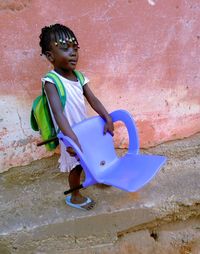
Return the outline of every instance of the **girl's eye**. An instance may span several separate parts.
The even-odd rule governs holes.
[[[65,47],[61,47],[61,50],[66,51],[70,48],[67,46],[63,46]]]
[[[63,47],[62,45],[61,50],[66,51],[68,51],[70,47],[71,46],[66,45]],[[78,51],[78,50],[80,47],[76,45],[71,47],[73,47],[73,50]]]
[[[74,50],[76,50],[80,49],[80,47],[76,45],[72,48],[74,48]]]

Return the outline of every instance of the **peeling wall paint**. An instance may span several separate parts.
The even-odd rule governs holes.
[[[77,68],[85,73],[90,79],[90,86],[109,111],[121,108],[131,111],[139,130],[141,147],[149,147],[170,140],[184,138],[200,131],[200,57],[200,41],[199,22],[200,1],[192,0],[188,1],[178,0],[158,1],[148,0],[129,0],[125,1],[117,0],[76,0],[72,1],[64,0],[50,0],[44,4],[42,0],[29,1],[22,0],[0,2],[0,19],[1,39],[0,43],[1,57],[0,94],[1,98],[0,103],[1,112],[0,119],[0,172],[17,165],[22,165],[51,154],[45,152],[44,148],[37,148],[35,144],[39,139],[39,135],[31,130],[29,124],[30,110],[33,99],[41,92],[40,77],[52,67],[45,58],[40,56],[40,49],[38,45],[40,30],[43,26],[58,22],[62,23],[72,28],[77,36],[81,46],[79,63]],[[118,147],[127,147],[127,132],[119,123],[116,129],[115,141]],[[89,114],[93,116],[92,110],[88,108]]]
[[[1,1],[0,4],[0,10],[5,10],[16,11],[20,11],[27,7],[30,4],[31,0],[3,0],[5,1]]]
[[[156,0],[147,0],[150,5],[154,6],[156,4]]]

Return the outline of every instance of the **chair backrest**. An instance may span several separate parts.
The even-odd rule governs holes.
[[[114,111],[110,114],[112,118],[113,122],[122,121],[125,125],[127,129],[129,138],[129,142],[128,153],[134,154],[138,154],[139,152],[139,138],[137,128],[133,118],[129,112],[124,110],[117,110],[115,111]]]
[[[73,126],[73,130],[77,136],[81,145],[83,151],[84,157],[89,164],[90,169],[93,168],[99,168],[99,166],[104,166],[109,165],[113,161],[118,158],[117,157],[114,147],[113,140],[112,136],[109,133],[103,134],[104,125],[105,123],[103,119],[99,117],[93,117],[85,120],[80,123]],[[107,167],[103,167],[101,168],[105,168]]]

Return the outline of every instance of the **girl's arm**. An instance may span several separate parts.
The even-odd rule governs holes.
[[[93,93],[90,89],[87,83],[83,87],[83,91],[84,95],[91,106],[106,122],[104,129],[104,135],[108,130],[113,137],[114,126],[112,120],[112,119],[103,105]]]
[[[63,113],[63,111],[59,95],[55,86],[55,85],[49,82],[45,82],[44,88],[50,104],[54,117],[59,128],[62,132],[65,135],[71,138],[78,146],[81,150],[81,147],[77,137],[73,131],[68,121],[68,120]]]

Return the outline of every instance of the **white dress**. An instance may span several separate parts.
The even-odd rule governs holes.
[[[81,85],[79,81],[72,81],[65,78],[54,71],[51,71],[54,73],[59,77],[63,84],[65,88],[66,94],[66,102],[65,106],[64,111],[63,111],[69,122],[70,126],[83,120],[87,117],[82,85]],[[72,169],[77,165],[79,165],[79,162],[74,158],[76,157],[72,157],[66,152],[66,148],[62,141],[60,141],[60,149],[61,155],[59,159],[59,167],[61,172],[68,172]],[[50,107],[50,109],[55,128],[57,129],[58,127],[55,120],[52,112]],[[53,83],[52,79],[46,78],[42,78],[42,82],[49,81],[47,82]],[[87,84],[90,80],[85,76],[84,75],[85,80],[83,85]]]

